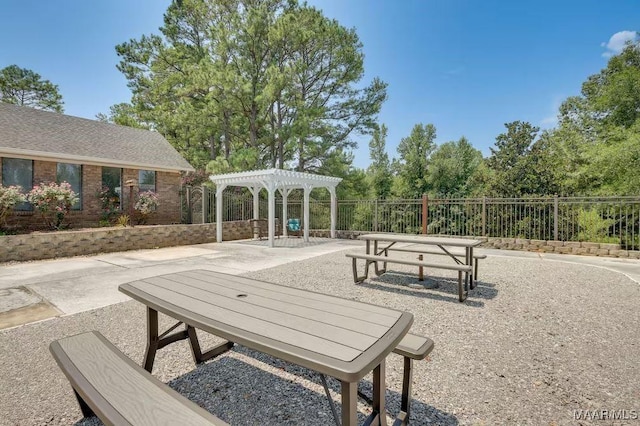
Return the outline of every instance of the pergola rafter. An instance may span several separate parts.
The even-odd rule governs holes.
[[[258,219],[259,192],[263,188],[267,190],[268,196],[268,223],[269,247],[274,247],[275,227],[275,194],[278,190],[283,198],[283,232],[285,236],[287,231],[286,224],[288,219],[287,214],[287,198],[292,189],[304,189],[304,241],[309,242],[309,196],[312,189],[317,188],[325,188],[329,191],[331,198],[331,238],[335,238],[335,231],[337,211],[337,201],[335,188],[342,180],[341,178],[325,176],[279,169],[268,169],[209,176],[211,181],[216,185],[216,235],[218,243],[222,241],[222,201],[223,191],[227,186],[247,187],[253,195],[254,205],[254,219]]]

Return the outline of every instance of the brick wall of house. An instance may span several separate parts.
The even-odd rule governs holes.
[[[102,187],[102,167],[93,165],[82,165],[82,208],[78,211],[71,211],[66,220],[73,228],[82,227],[98,226],[101,218],[102,203],[96,194]],[[148,224],[169,224],[180,223],[180,197],[179,193],[181,180],[179,172],[156,172],[156,188],[159,204],[157,212],[149,220]],[[7,220],[8,227],[14,227],[32,229],[40,229],[44,227],[44,221],[36,211],[26,212],[20,211],[9,216]],[[57,162],[51,162],[35,160],[33,164],[33,184],[36,185],[42,182],[56,181]],[[123,168],[121,209],[124,215],[129,213],[129,189],[125,184],[126,180],[133,179],[138,180],[140,170],[136,169]],[[2,166],[0,157],[0,171]]]

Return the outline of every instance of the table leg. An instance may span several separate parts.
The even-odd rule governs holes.
[[[151,373],[155,357],[158,347],[159,338],[158,335],[158,312],[150,307],[147,307],[147,346],[144,358],[144,369]]]
[[[393,425],[396,426],[405,426],[409,424],[410,410],[412,386],[413,368],[413,359],[404,356],[403,383],[401,401],[401,410]]]
[[[465,251],[465,265],[473,267],[472,266],[473,261],[471,256],[471,252],[472,248],[471,247],[467,247]],[[471,288],[472,284],[471,279],[473,275],[472,272],[465,272],[465,291],[467,291]]]
[[[195,363],[199,364],[218,356],[234,347],[234,343],[229,341],[225,341],[213,347],[207,351],[203,353],[200,346],[197,336],[195,328],[187,325],[187,329],[186,329],[192,350],[192,355]]]
[[[474,289],[476,286],[476,275],[474,269],[473,247],[469,247],[469,261],[468,265],[472,267],[471,271],[470,280],[470,289]]]
[[[357,425],[357,382],[343,382],[341,384],[342,414],[342,426]]]
[[[381,426],[386,426],[385,396],[386,387],[385,380],[385,360],[383,359],[379,365],[373,370],[373,403],[372,405],[373,411],[372,415],[377,413],[378,417],[378,421],[375,423]]]

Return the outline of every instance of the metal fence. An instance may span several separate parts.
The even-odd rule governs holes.
[[[640,196],[628,197],[560,197],[516,198],[461,198],[374,200],[338,200],[336,229],[344,231],[409,233],[415,234],[425,232],[431,234],[458,236],[479,236],[544,240],[583,241],[620,244],[623,249],[640,250]],[[194,223],[215,221],[215,210],[214,195],[212,191],[193,188],[182,192],[191,194],[191,214],[183,214],[183,220]],[[231,191],[225,193],[223,199],[223,221],[253,219],[253,197]],[[311,201],[310,205],[310,229],[328,229],[330,225],[330,201]],[[292,197],[288,201],[288,217],[303,218],[303,201]],[[267,201],[261,197],[259,205],[259,217],[267,217]],[[282,199],[276,199],[276,217],[282,218]],[[185,201],[183,205],[186,209],[189,204]]]

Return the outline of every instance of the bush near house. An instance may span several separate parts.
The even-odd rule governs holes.
[[[0,227],[4,227],[7,216],[12,213],[15,206],[26,201],[26,196],[22,192],[22,188],[19,186],[12,186],[4,187],[0,184]]]
[[[67,182],[63,182],[59,184],[51,182],[48,183],[44,182],[39,185],[35,185],[31,191],[27,194],[27,199],[41,215],[48,227],[54,230],[62,229],[64,219],[71,209],[73,205],[79,201],[78,194],[73,191],[71,185]]]
[[[156,210],[158,206],[158,197],[156,193],[152,191],[145,191],[138,194],[138,198],[134,206],[134,209],[136,213],[136,224],[146,224],[149,218]]]

